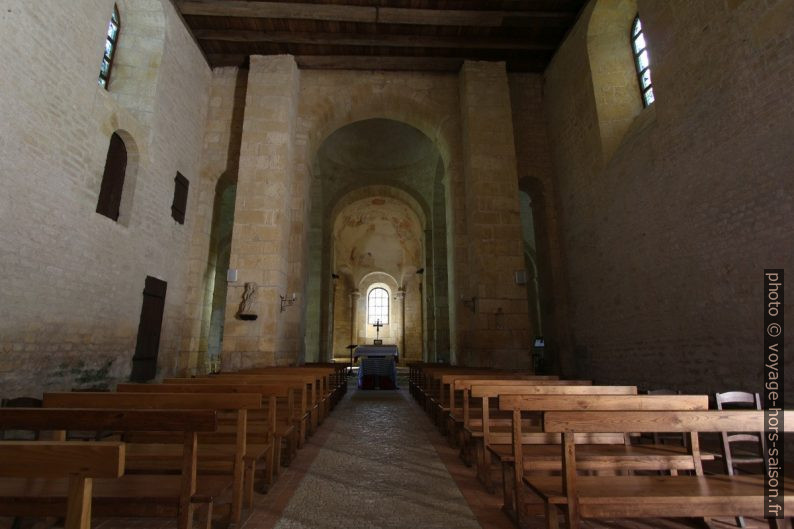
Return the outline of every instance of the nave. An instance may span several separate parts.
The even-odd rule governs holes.
[[[278,478],[268,487],[257,486],[257,491],[240,519],[239,527],[250,529],[331,529],[353,527],[394,529],[435,528],[509,529],[515,526],[502,510],[501,491],[487,492],[477,478],[475,468],[463,465],[456,447],[439,432],[418,403],[410,398],[403,381],[398,391],[375,391],[353,390],[346,393],[336,377],[337,391],[331,391],[317,402],[317,425],[311,412],[301,419],[310,434],[286,467],[280,469]],[[106,518],[98,512],[90,526],[100,529],[174,529],[180,522],[172,518]],[[261,375],[230,375],[214,377],[216,384],[196,382],[187,388],[176,379],[160,385],[145,385],[160,392],[151,395],[152,399],[167,400],[162,391],[176,391],[180,388],[198,391],[197,386],[214,386],[212,393],[228,391],[228,385],[218,384],[228,378],[259,377],[259,385],[254,385],[249,378],[240,391],[265,393]],[[582,527],[593,528],[646,529],[656,528],[679,529],[699,526],[693,523],[650,518],[643,520],[583,520]],[[69,402],[68,394],[46,394],[44,400],[45,407]],[[539,529],[545,526],[543,517],[522,518],[523,529]],[[18,527],[47,527],[47,521],[25,519]],[[103,395],[76,394],[83,404],[104,399]],[[596,393],[607,387],[584,385],[591,401],[597,401]],[[729,518],[712,522],[715,529],[731,527],[733,521]],[[747,518],[747,528],[767,527],[762,521]],[[120,386],[119,391],[144,390],[144,385]],[[255,431],[256,421],[249,415],[249,430]],[[213,527],[228,526],[215,516]],[[144,400],[143,392],[135,396],[140,406]],[[519,393],[518,386],[511,386],[510,393]],[[130,457],[127,464],[141,463]],[[129,444],[128,453],[132,454],[134,444]],[[412,388],[415,397],[418,389],[415,383]],[[98,482],[96,490],[101,493],[103,488]],[[119,406],[121,399],[116,397],[114,405]],[[435,400],[428,392],[427,401]],[[553,380],[554,385],[566,382]],[[202,461],[200,447],[199,470]],[[228,393],[223,399],[232,400]],[[283,453],[289,452],[285,443]]]

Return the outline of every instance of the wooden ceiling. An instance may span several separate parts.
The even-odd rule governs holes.
[[[586,0],[293,0],[271,1],[247,0],[173,0],[212,67],[244,65],[250,55],[292,54],[301,68],[395,70],[458,71],[464,59],[505,61],[509,71],[542,72],[576,19]]]

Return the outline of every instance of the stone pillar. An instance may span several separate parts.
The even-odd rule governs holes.
[[[459,278],[457,309],[462,340],[458,345],[461,353],[460,364],[512,368],[529,366],[530,331],[525,287],[515,284],[514,273],[525,268],[519,210],[517,168],[513,132],[511,103],[505,63],[465,61],[459,77],[465,190],[465,219],[468,244],[468,278]],[[460,297],[477,300],[464,305]]]
[[[406,336],[405,311],[405,288],[399,288],[395,295],[395,300],[397,304],[397,310],[395,311],[399,316],[400,320],[399,322],[400,336],[398,342],[399,353],[400,357],[405,358],[407,353],[405,350]]]
[[[325,353],[318,357],[321,362],[333,362],[334,356],[334,341],[335,337],[334,328],[334,317],[337,291],[338,287],[338,279],[335,275],[332,279],[332,290],[329,302],[329,315],[328,319],[329,323],[328,328],[328,339]]]
[[[350,325],[351,329],[350,344],[358,344],[358,317],[357,310],[361,294],[358,289],[355,289],[350,293],[351,307]]]
[[[298,101],[299,72],[292,56],[251,56],[241,146],[231,254],[229,267],[238,270],[238,282],[229,285],[223,348],[223,368],[227,370],[289,362],[291,357],[297,359],[298,351],[290,351],[286,341],[286,321],[280,309],[280,295],[292,295],[288,290],[291,186],[293,175],[293,149]],[[235,317],[244,282],[256,282],[258,289],[254,309],[259,317],[254,321],[241,321]],[[286,310],[298,310],[297,306]]]

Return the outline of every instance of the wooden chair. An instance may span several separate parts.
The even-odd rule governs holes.
[[[2,441],[0,447],[0,515],[17,515],[26,513],[26,508],[23,501],[16,497],[5,496],[15,481],[20,483],[18,490],[32,487],[31,482],[14,478],[55,479],[68,480],[65,505],[65,529],[91,529],[92,490],[94,478],[112,479],[121,477],[124,473],[125,449],[123,442],[68,442],[46,441]]]
[[[751,432],[733,433],[724,431],[720,433],[722,454],[725,473],[729,475],[735,475],[740,473],[739,469],[743,466],[751,466],[764,472],[766,468],[764,455],[765,451],[765,441],[763,432]],[[733,409],[750,409],[761,410],[762,407],[759,394],[739,391],[715,393],[716,406],[718,410]],[[743,517],[736,517],[737,526],[744,528],[746,524]]]
[[[658,432],[653,432],[649,434],[653,444],[658,445],[668,443],[680,445],[686,448],[688,441],[686,433]],[[669,396],[680,395],[683,393],[679,390],[663,389],[646,390],[645,394],[653,396]]]

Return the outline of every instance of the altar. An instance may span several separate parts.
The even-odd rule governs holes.
[[[396,389],[396,366],[395,362],[399,355],[397,345],[359,345],[352,354],[357,361],[360,357],[360,364],[358,372],[358,388],[363,389]]]
[[[372,358],[379,357],[377,358],[392,357],[396,360],[398,356],[398,349],[396,345],[358,345],[354,352],[354,359],[364,356]]]

